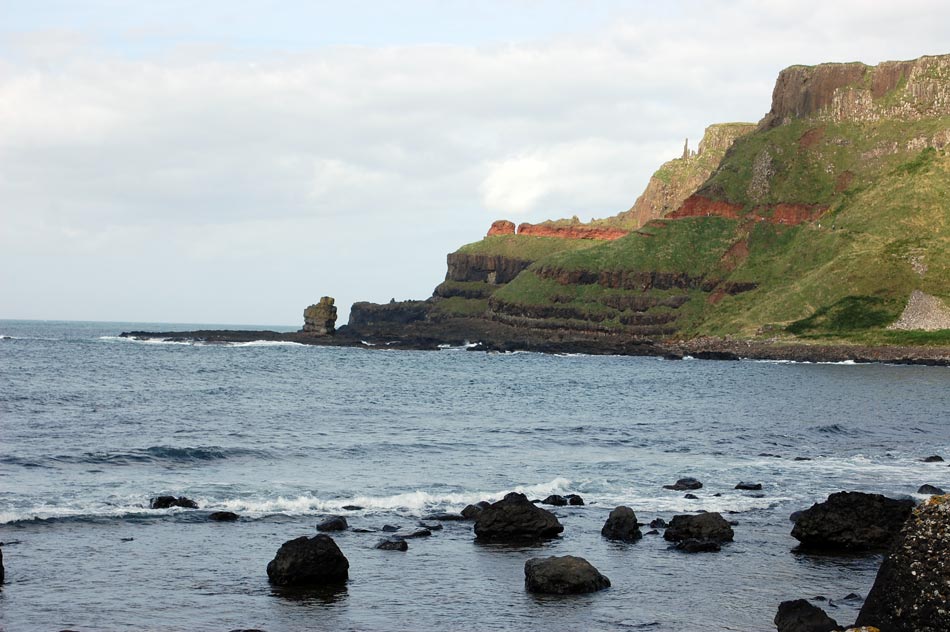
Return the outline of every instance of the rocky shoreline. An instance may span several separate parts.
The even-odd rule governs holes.
[[[584,334],[573,332],[540,332],[518,328],[495,322],[464,318],[465,322],[446,322],[417,327],[406,325],[402,331],[363,332],[344,326],[332,334],[316,334],[304,331],[280,332],[265,330],[207,330],[158,332],[142,331],[121,332],[120,337],[141,340],[159,340],[167,342],[198,342],[210,344],[245,343],[258,341],[285,342],[322,346],[359,347],[375,349],[430,350],[464,346],[471,351],[515,352],[520,351],[560,354],[655,356],[673,360],[687,358],[715,360],[759,360],[822,363],[876,363],[950,366],[950,346],[878,346],[835,343],[804,343],[778,339],[766,340],[747,340],[727,338],[698,338],[687,340],[658,341],[629,336]]]

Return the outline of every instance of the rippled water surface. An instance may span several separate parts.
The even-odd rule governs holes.
[[[127,341],[115,334],[150,325],[0,321],[0,529],[7,582],[0,591],[0,629],[134,629],[397,630],[401,629],[612,630],[767,630],[780,600],[824,596],[835,603],[826,610],[841,623],[851,623],[861,602],[842,600],[849,593],[867,594],[881,557],[819,557],[794,554],[788,515],[842,488],[911,496],[922,483],[950,486],[947,464],[920,462],[928,454],[950,455],[950,369],[937,367],[673,361],[652,358],[392,351],[308,347],[290,344],[198,345]],[[513,489],[541,498],[551,493],[579,493],[587,505],[553,509],[565,526],[563,537],[533,548],[475,545],[469,523],[451,522],[428,538],[411,540],[408,553],[376,551],[379,534],[348,531],[334,537],[350,561],[350,582],[334,594],[287,594],[270,588],[264,568],[283,541],[315,532],[314,523],[331,512],[346,515],[351,527],[379,530],[386,523],[413,529],[425,513],[459,510],[472,501],[497,499]],[[642,522],[696,510],[720,511],[736,522],[735,541],[718,553],[689,555],[670,550],[659,535],[626,546],[605,541],[598,533],[610,509],[619,504],[631,505]],[[580,598],[536,598],[523,590],[523,563],[532,556],[583,555],[612,580],[610,590]],[[161,494],[185,495],[197,501],[201,510],[150,510],[148,498]],[[706,483],[693,501],[661,486],[690,475]],[[240,513],[238,523],[210,523],[206,514],[219,509]],[[762,482],[763,492],[737,492],[738,481]]]

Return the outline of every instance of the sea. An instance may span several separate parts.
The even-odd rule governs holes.
[[[923,499],[916,491],[924,483],[950,488],[949,464],[922,462],[928,455],[950,456],[950,367],[826,364],[475,352],[460,348],[426,351],[322,347],[285,343],[203,344],[121,339],[120,331],[193,329],[210,325],[0,320],[0,537],[7,579],[0,590],[0,630],[22,630],[531,630],[768,631],[780,601],[803,598],[823,608],[841,624],[852,624],[882,560],[881,555],[813,555],[796,552],[789,515],[844,489]],[[433,512],[457,512],[470,503],[498,500],[513,490],[539,500],[551,494],[580,494],[584,506],[550,507],[565,527],[561,537],[535,545],[507,546],[476,543],[471,522],[445,522],[428,537],[409,540],[408,552],[376,550],[386,524],[411,532]],[[286,591],[269,584],[265,568],[283,542],[316,533],[315,524],[329,515],[343,515],[351,528],[332,535],[350,563],[350,581],[334,590]],[[599,532],[611,508],[629,505],[643,523],[701,511],[717,511],[734,523],[735,540],[714,553],[682,554],[645,526],[642,540],[628,544],[604,540]],[[609,590],[570,598],[536,596],[524,590],[524,563],[531,558],[570,554],[586,558],[612,581]],[[159,495],[188,496],[200,509],[149,509],[150,499]],[[695,499],[662,487],[688,475],[704,482]],[[237,512],[239,521],[223,524],[207,519],[213,511]],[[763,484],[762,491],[736,491],[739,481]]]

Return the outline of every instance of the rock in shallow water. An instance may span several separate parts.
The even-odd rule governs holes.
[[[513,542],[553,538],[563,531],[563,527],[553,514],[532,504],[523,494],[513,492],[483,510],[477,517],[474,528],[477,539],[482,541]]]
[[[380,541],[374,548],[381,550],[400,551],[404,552],[408,550],[408,544],[404,539],[397,537],[392,537]]]
[[[610,580],[582,557],[568,556],[528,559],[525,564],[525,587],[529,592],[547,594],[579,594],[599,591],[610,586]]]
[[[554,494],[556,495],[550,495],[539,502],[542,504],[554,506],[565,506],[569,503],[564,497]]]
[[[619,506],[611,511],[601,531],[601,535],[610,540],[615,540],[631,542],[640,539],[642,536],[635,513],[631,508],[624,506]]]
[[[326,535],[319,534],[311,538],[304,536],[285,542],[278,551],[275,557],[267,566],[267,574],[271,583],[281,586],[303,586],[345,582],[348,578],[349,562],[333,539]]]
[[[677,491],[692,490],[703,488],[703,483],[692,477],[680,478],[674,485],[664,485],[663,488]]]
[[[918,494],[939,495],[943,495],[946,493],[940,488],[929,484],[925,484],[920,487],[917,491]]]
[[[739,482],[734,488],[738,490],[755,491],[759,491],[763,489],[762,483]]]
[[[231,522],[236,521],[240,518],[236,513],[228,511],[221,511],[209,514],[208,518],[213,521],[224,522]]]
[[[177,507],[197,509],[198,507],[196,502],[183,496],[178,497],[170,496],[161,496],[150,499],[150,507],[153,509],[165,509],[173,507]]]
[[[816,504],[801,513],[795,523],[791,535],[800,541],[802,549],[855,551],[885,549],[889,547],[915,505],[912,500],[891,499],[879,494],[870,494],[859,492],[838,492],[830,495],[826,501]]]
[[[950,557],[950,496],[939,496],[929,500],[916,509],[901,531],[898,539],[883,563],[858,617],[856,625],[875,626],[887,632],[945,632],[950,630],[950,566],[947,562]]]
[[[829,632],[841,630],[836,621],[832,619],[820,608],[809,603],[803,599],[782,602],[774,619],[778,632]]]
[[[346,519],[342,516],[331,516],[316,525],[316,529],[321,532],[340,531],[346,530],[348,526]]]
[[[676,542],[686,540],[709,541],[719,543],[733,541],[734,533],[729,523],[718,512],[710,512],[694,515],[677,515],[672,518],[667,529],[664,534],[664,539]]]

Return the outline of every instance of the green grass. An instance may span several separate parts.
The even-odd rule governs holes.
[[[815,332],[838,334],[885,327],[899,317],[902,306],[894,301],[887,301],[881,297],[858,296],[848,296],[829,306],[822,307],[809,317],[794,322],[787,327],[788,332],[799,335]]]
[[[480,241],[463,246],[456,251],[463,254],[495,255],[524,260],[532,261],[557,252],[588,249],[602,242],[591,240],[574,240],[546,237],[511,235],[494,235],[486,237]]]

